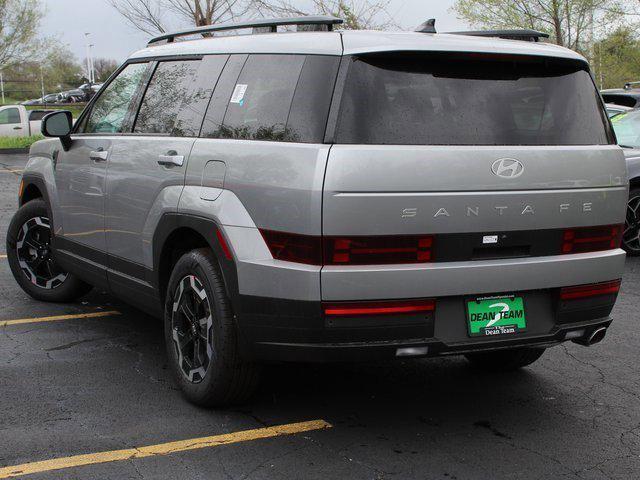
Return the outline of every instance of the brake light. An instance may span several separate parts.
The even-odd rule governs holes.
[[[563,254],[591,252],[614,249],[620,247],[623,230],[623,225],[611,225],[609,226],[604,226],[580,228],[574,228],[565,230],[563,237],[562,252]]]
[[[324,261],[326,265],[361,265],[394,264],[427,263],[433,260],[433,237],[429,235],[413,235],[409,236],[328,237],[324,237]]]
[[[614,281],[600,283],[583,285],[571,287],[565,287],[560,290],[560,300],[573,300],[606,295],[616,294],[620,291],[621,280],[616,280]]]
[[[410,301],[399,301],[357,302],[323,303],[323,311],[326,316],[366,316],[389,315],[397,315],[401,314],[406,315],[425,313],[435,311],[435,300],[414,300]]]
[[[322,265],[322,242],[321,237],[302,235],[276,231],[264,230],[260,230],[263,237],[274,259],[299,263],[314,265]]]

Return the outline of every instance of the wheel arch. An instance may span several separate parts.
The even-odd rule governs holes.
[[[190,215],[178,214],[166,214],[161,218],[155,233],[153,243],[153,264],[154,280],[163,306],[165,300],[166,290],[173,266],[184,253],[197,248],[209,248],[214,254],[223,277],[226,292],[233,305],[238,290],[237,285],[237,275],[235,261],[227,258],[217,238],[217,232],[221,230],[220,226],[212,219]]]
[[[22,188],[19,197],[19,206],[21,206],[28,202],[38,198],[42,198],[46,202],[48,207],[50,207],[48,194],[46,188],[45,182],[41,177],[33,175],[24,175],[22,179]]]

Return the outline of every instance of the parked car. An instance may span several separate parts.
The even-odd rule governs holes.
[[[39,105],[43,104],[43,99],[41,98],[37,98],[39,99],[33,99],[21,102],[21,105],[28,106],[35,105]]]
[[[328,16],[267,20],[196,29],[207,38],[186,42],[173,41],[194,31],[164,34],[130,57],[72,126],[69,111],[46,116],[42,131],[50,138],[33,144],[20,188],[19,207],[8,228],[6,253],[15,279],[26,292],[38,300],[68,302],[98,286],[164,319],[168,363],[187,399],[202,405],[222,405],[244,400],[256,386],[262,361],[362,361],[460,354],[482,370],[512,370],[534,363],[547,348],[569,340],[588,346],[604,339],[624,271],[625,253],[620,247],[628,191],[625,160],[595,90],[587,61],[579,54],[552,44],[475,37],[473,33],[438,35],[430,21],[414,33],[332,31],[342,21]],[[222,29],[269,28],[293,24],[304,25],[305,32],[210,37]]]
[[[61,93],[61,103],[69,103],[84,102],[88,100],[88,94],[84,91],[80,89],[73,89]]]
[[[0,137],[24,137],[39,134],[41,127],[41,119],[48,113],[52,112],[49,110],[35,110],[29,111],[22,105],[9,105],[0,107]]]
[[[624,147],[630,186],[628,205],[623,238],[623,247],[629,255],[640,256],[640,109],[635,109],[615,116],[611,119],[619,144]]]
[[[601,94],[606,104],[613,104],[620,105],[632,108],[639,107],[640,105],[640,88],[637,88],[638,82],[628,82],[623,88],[615,89],[606,89],[601,91]]]
[[[52,104],[61,103],[62,99],[62,95],[61,93],[57,93],[55,94],[51,94],[45,95],[42,99],[42,103],[45,104]]]
[[[611,118],[621,113],[627,112],[631,110],[634,110],[630,107],[626,107],[626,106],[611,104],[605,104],[605,108],[610,119]]]

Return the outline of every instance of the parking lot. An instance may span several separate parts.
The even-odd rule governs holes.
[[[313,366],[295,365],[266,367],[259,394],[246,406],[223,410],[202,410],[183,400],[166,367],[161,323],[97,290],[76,304],[46,304],[34,301],[15,284],[3,254],[0,265],[0,477],[53,478],[298,479],[524,479],[629,479],[640,478],[640,298],[636,286],[640,280],[640,260],[628,260],[621,296],[613,313],[615,320],[605,341],[589,349],[569,343],[549,350],[535,365],[516,374],[486,374],[469,368],[464,359],[444,358],[381,364]],[[26,155],[0,155],[0,244],[4,250],[6,229],[15,208],[20,174]]]

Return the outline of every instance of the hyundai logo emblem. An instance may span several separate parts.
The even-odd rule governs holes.
[[[521,176],[524,170],[523,164],[519,161],[515,159],[511,158],[503,158],[495,161],[492,165],[491,169],[494,174],[502,178],[512,179]]]

